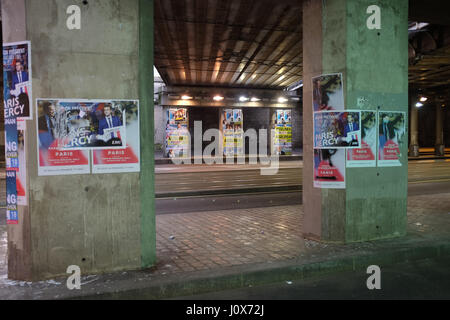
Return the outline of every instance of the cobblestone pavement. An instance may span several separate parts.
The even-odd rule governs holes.
[[[350,246],[325,244],[303,239],[301,235],[302,215],[303,205],[262,208],[161,215],[156,215],[157,231],[157,253],[158,261],[156,267],[150,271],[152,276],[156,276],[187,273],[204,270],[214,270],[233,266],[260,263],[271,263],[293,259],[298,259],[306,255],[319,257],[323,253],[336,253],[373,246],[376,242],[363,243]],[[450,193],[415,196],[408,198],[408,234],[417,236],[430,237],[450,236]],[[0,288],[5,287],[6,271],[6,226],[2,225],[0,229]]]
[[[322,249],[338,251],[345,250],[345,246],[339,245],[328,245],[302,239],[301,232],[303,205],[292,206],[220,211],[196,213],[159,215],[156,217],[157,229],[157,250],[158,264],[155,272],[165,274],[194,271],[245,264],[293,259],[313,251],[317,253]],[[408,233],[419,235],[429,235],[450,234],[450,193],[415,196],[408,198]]]

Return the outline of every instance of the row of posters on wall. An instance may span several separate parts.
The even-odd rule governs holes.
[[[344,110],[344,100],[342,74],[330,74],[313,78],[313,107],[314,117],[313,121],[314,131],[314,188],[329,188],[342,189],[346,188],[345,179],[345,168],[393,167],[402,165],[400,161],[402,145],[406,140],[406,113],[397,111]]]
[[[36,115],[38,176],[43,176],[98,173],[140,172],[140,163],[139,102],[135,100],[93,100],[71,99],[36,99]],[[33,120],[31,60],[31,43],[27,41],[3,44],[3,67],[5,123],[5,142],[7,205],[7,224],[18,224],[18,205],[27,206],[26,163],[26,140],[27,120]]]
[[[240,155],[244,155],[244,142],[243,119],[243,114],[242,109],[225,109],[223,112],[223,153],[225,156]]]
[[[189,155],[190,144],[188,131],[187,108],[172,108],[167,110],[167,119],[166,130],[165,149],[166,157],[173,158],[185,157]]]
[[[292,111],[290,110],[276,110],[276,122],[274,125],[274,137],[272,145],[273,147],[272,154],[283,155],[292,155],[292,119],[291,121]]]
[[[77,174],[91,174],[91,164],[93,174],[113,173],[140,172],[139,102],[135,100],[79,100],[57,99],[37,99],[37,133],[39,150],[38,155],[38,175],[43,176]]]

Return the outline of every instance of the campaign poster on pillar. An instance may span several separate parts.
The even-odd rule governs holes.
[[[328,74],[322,75],[312,78],[313,96],[313,112],[335,110],[339,111],[345,109],[343,87],[343,81],[341,73],[336,73],[334,74]]]
[[[187,108],[171,108],[167,110],[166,138],[165,139],[165,156],[169,158],[184,158],[190,155],[190,138],[188,129]]]
[[[357,149],[347,149],[347,167],[351,168],[354,167],[376,167],[377,143],[377,111],[361,111],[361,148]]]
[[[354,111],[349,110],[341,112],[329,111],[314,112],[314,148],[317,149],[352,148],[361,148],[361,134],[360,111]]]
[[[6,188],[7,206],[6,210],[7,218],[7,224],[17,224],[18,222],[17,193],[16,182],[16,174],[19,169],[18,135],[17,124],[17,118],[12,115],[5,114],[5,140],[6,176]]]
[[[402,145],[406,142],[407,137],[405,133],[406,129],[406,115],[404,112],[388,111],[380,111],[378,114],[378,134],[379,138],[378,143],[378,167],[393,167],[402,165],[400,161]]]
[[[116,106],[125,113],[126,129],[127,140],[126,141],[126,149],[114,149],[92,150],[92,170],[93,174],[110,173],[140,172],[140,146],[139,113],[139,101],[127,101],[112,101],[112,104]]]
[[[16,171],[6,169],[6,180],[7,206],[6,210],[7,218],[7,224],[18,224],[19,220],[18,215],[17,198],[16,175]]]
[[[80,100],[58,99],[37,99],[37,120],[40,143],[46,146],[51,146],[59,150],[72,151],[76,150],[105,149],[115,148],[123,150],[126,146],[126,138],[125,115],[119,104],[115,104],[110,100]]]
[[[24,206],[28,205],[27,195],[26,176],[26,134],[26,120],[20,120],[17,122],[18,138],[18,152],[19,166],[16,175],[17,205]]]
[[[32,89],[31,44],[28,40],[23,42],[7,43],[3,43],[3,78],[5,115],[8,114],[12,117],[31,120],[33,116],[32,107]]]
[[[314,188],[333,189],[345,189],[346,185],[345,178],[345,149],[314,149]]]
[[[85,121],[86,112],[85,108],[65,110],[67,109],[60,103],[64,100],[54,99],[36,99],[36,111],[38,154],[38,175],[43,176],[81,174],[90,174],[89,150],[64,150],[62,141],[68,134],[72,135],[74,131],[77,131],[85,125],[90,126],[89,121]]]

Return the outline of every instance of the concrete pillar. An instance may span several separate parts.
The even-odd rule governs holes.
[[[435,124],[436,130],[435,152],[436,157],[437,156],[444,156],[445,154],[444,134],[443,127],[443,108],[440,103],[437,103],[436,106],[436,126]]]
[[[408,0],[395,1],[381,0],[375,3],[380,9],[381,29],[368,29],[368,20],[372,14],[366,12],[375,2],[367,0],[331,0],[325,1],[305,0],[303,10],[303,38],[304,94],[303,98],[304,140],[303,196],[304,212],[303,232],[305,237],[331,242],[349,243],[401,236],[406,233],[407,178],[408,166],[407,159],[408,149],[407,142],[400,145],[402,167],[346,168],[346,189],[318,189],[313,187],[313,134],[312,77],[329,73],[343,73],[345,103],[346,109],[408,112]]]
[[[414,157],[419,157],[419,140],[418,119],[418,108],[413,104],[411,105],[410,122],[410,132],[411,136],[410,139],[409,156]]]
[[[77,2],[81,9],[81,30],[69,30],[66,25],[68,7],[74,3],[70,0],[1,0],[4,42],[30,40],[32,53],[33,89],[33,98],[128,99],[140,99],[141,141],[141,173],[54,176],[40,177],[37,173],[37,149],[36,120],[27,121],[27,174],[28,206],[19,208],[19,225],[8,226],[8,278],[23,280],[37,280],[65,275],[68,265],[79,265],[83,274],[148,267],[154,264],[156,259],[156,235],[155,231],[153,147],[154,126],[153,121],[153,0],[108,0],[88,1],[86,5]]]

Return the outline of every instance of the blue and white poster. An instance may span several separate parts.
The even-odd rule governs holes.
[[[5,116],[31,120],[33,116],[32,107],[32,90],[31,57],[31,45],[29,41],[22,41],[24,42],[8,43],[3,44],[3,73],[4,95],[4,102]]]
[[[6,212],[7,216],[7,224],[18,224],[19,219],[18,218],[17,198],[16,175],[16,171],[6,169],[6,174],[7,208]]]

